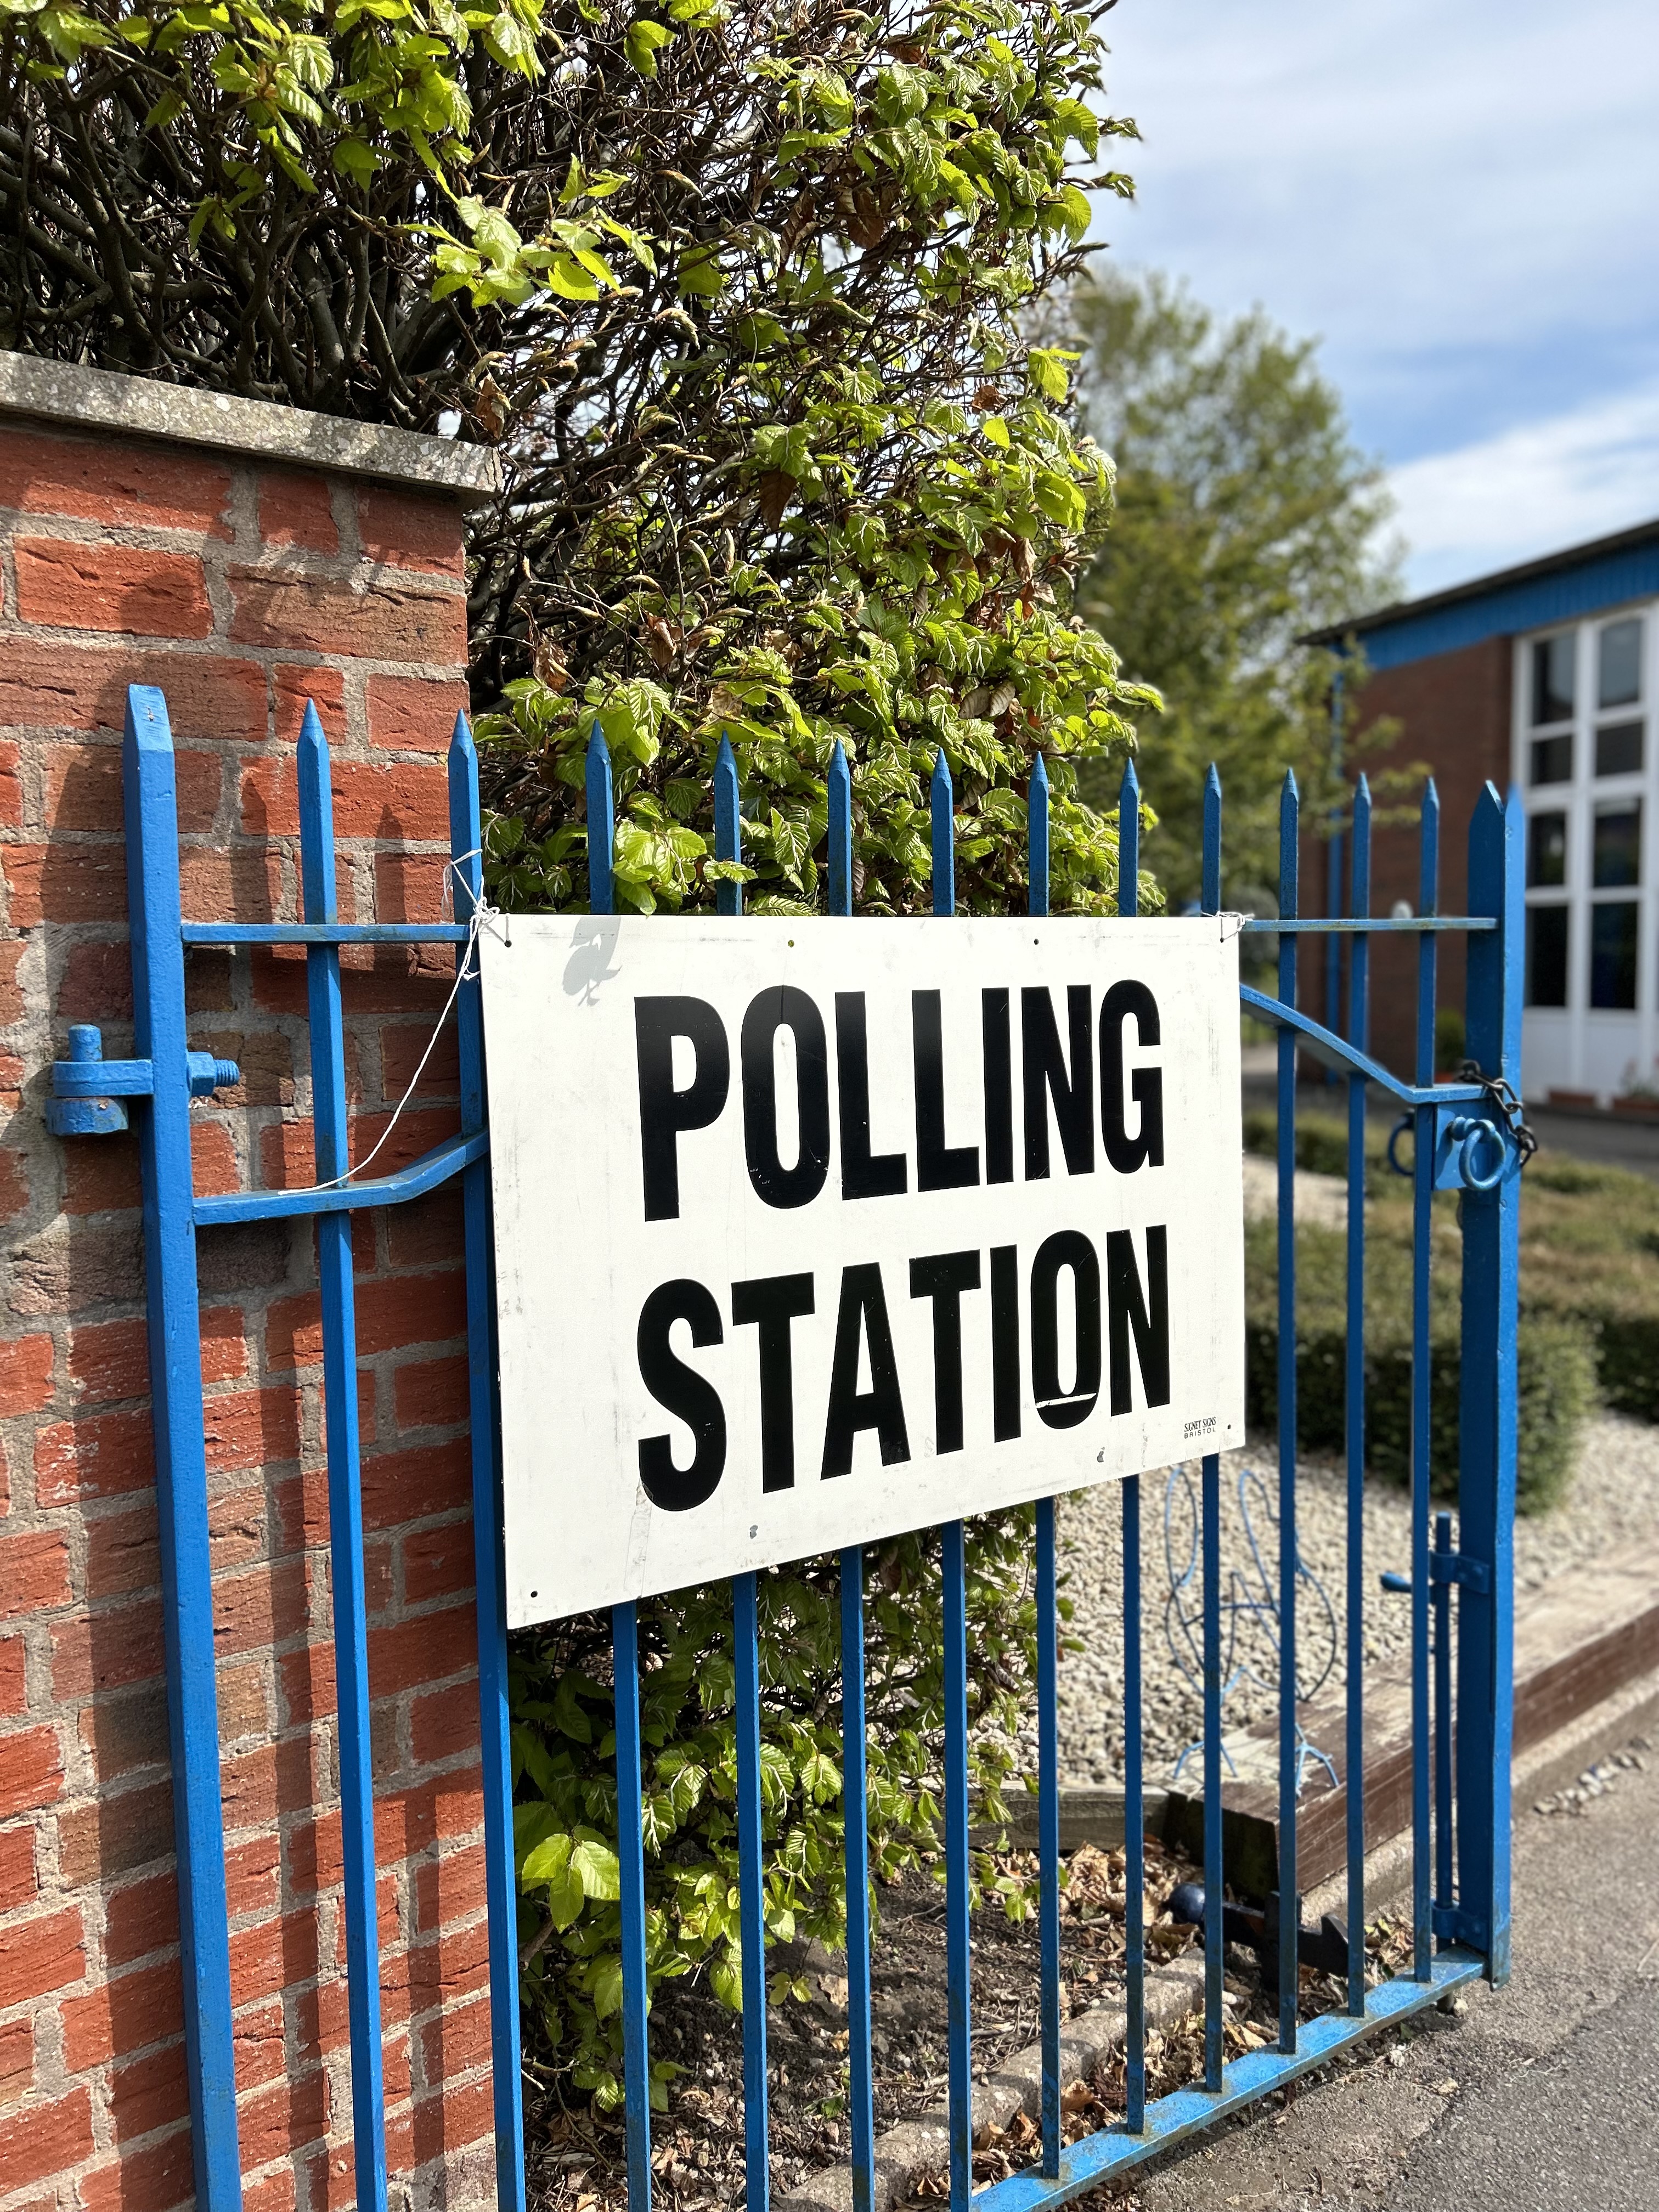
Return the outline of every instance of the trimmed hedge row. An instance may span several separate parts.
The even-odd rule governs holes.
[[[1556,1316],[1524,1312],[1519,1331],[1517,1502],[1521,1511],[1541,1512],[1560,1499],[1571,1478],[1584,1422],[1596,1402],[1594,1339],[1581,1323]],[[1341,1231],[1304,1224],[1297,1231],[1297,1429],[1301,1449],[1338,1454],[1345,1445],[1346,1400],[1346,1249]],[[1373,1221],[1367,1241],[1366,1431],[1368,1467],[1376,1474],[1401,1482],[1409,1480],[1412,1376],[1410,1247]],[[1431,1463],[1436,1494],[1455,1494],[1458,1462],[1460,1348],[1455,1228],[1437,1222],[1437,1266],[1431,1279]],[[1251,1428],[1271,1431],[1277,1417],[1276,1225],[1267,1219],[1247,1226],[1247,1418]]]

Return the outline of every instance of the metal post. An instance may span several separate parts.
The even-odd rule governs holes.
[[[174,757],[166,704],[158,689],[129,687],[122,763],[137,1056],[152,1062],[153,1091],[138,1115],[149,1362],[155,1436],[185,2039],[196,2189],[202,2212],[238,2212],[241,2203],[214,1644],[191,1136]]]

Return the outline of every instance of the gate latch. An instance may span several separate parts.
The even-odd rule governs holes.
[[[70,1029],[70,1059],[54,1063],[46,1116],[48,1127],[58,1136],[112,1134],[130,1127],[125,1098],[154,1095],[154,1064],[148,1059],[104,1060],[100,1030],[94,1024],[77,1024]],[[191,1052],[185,1054],[189,1091],[191,1097],[204,1097],[241,1081],[238,1064],[205,1053]]]
[[[1430,1578],[1431,1583],[1461,1584],[1479,1594],[1489,1594],[1492,1585],[1490,1563],[1460,1552],[1436,1550],[1430,1553]]]

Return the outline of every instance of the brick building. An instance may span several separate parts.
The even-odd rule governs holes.
[[[1521,790],[1527,813],[1527,976],[1522,1061],[1529,1096],[1570,1093],[1605,1102],[1638,1081],[1659,1085],[1659,746],[1653,707],[1659,684],[1659,520],[1639,527],[1382,611],[1320,641],[1357,637],[1370,672],[1359,701],[1358,727],[1386,714],[1403,725],[1396,757],[1431,765],[1443,806],[1439,910],[1465,911],[1468,822],[1484,782]],[[1416,952],[1409,943],[1378,941],[1373,948],[1372,1048],[1390,1068],[1412,1073]],[[1394,826],[1375,834],[1372,910],[1382,915],[1419,901],[1417,830]],[[1462,1006],[1464,943],[1455,933],[1441,940],[1440,1006]],[[1306,1004],[1323,1013],[1326,984],[1310,969],[1304,977]],[[1304,874],[1310,890],[1324,884],[1324,854],[1309,854]]]
[[[135,679],[163,688],[175,732],[185,916],[259,922],[297,915],[296,739],[305,699],[315,700],[330,740],[343,919],[425,921],[439,913],[449,832],[443,751],[467,689],[462,511],[495,484],[494,456],[465,447],[0,353],[0,2209],[21,2212],[167,2212],[192,2198],[137,1145],[131,1134],[58,1139],[46,1127],[48,1074],[73,1023],[100,1024],[107,1057],[132,1049],[120,765],[125,691]],[[201,1326],[240,2152],[247,2212],[315,2212],[353,2199],[319,1286],[311,1224],[276,1219],[200,1231]],[[494,2173],[460,1202],[453,1183],[392,1213],[354,1217],[388,2148],[409,2210],[494,2201]],[[304,957],[281,947],[187,954],[191,1045],[240,1063],[242,1085],[191,1108],[198,1192],[313,1180]],[[352,1158],[372,1145],[414,1072],[454,975],[448,948],[360,948],[343,956]],[[396,1166],[459,1127],[453,1027],[385,1153]]]

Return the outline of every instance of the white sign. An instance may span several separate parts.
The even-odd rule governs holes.
[[[483,945],[495,1234],[508,1622],[521,1626],[894,1534],[1243,1442],[1243,1224],[1237,939],[1220,919],[1079,921],[533,917]]]

